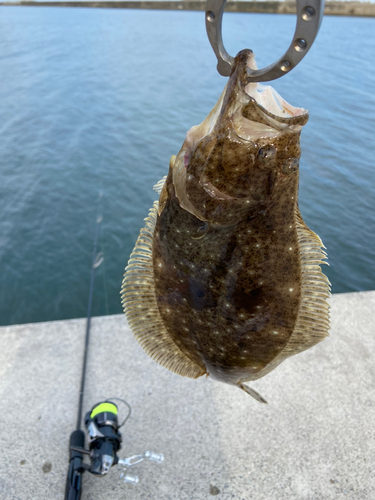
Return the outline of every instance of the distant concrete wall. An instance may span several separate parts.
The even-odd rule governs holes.
[[[156,9],[165,10],[196,10],[201,11],[205,10],[205,1],[197,0],[184,0],[180,1],[78,1],[63,1],[59,2],[53,1],[49,2],[45,1],[0,2],[0,5],[25,6],[48,6],[69,7],[102,8]],[[297,11],[295,1],[238,1],[228,0],[225,10],[231,12],[273,13],[288,14],[293,14]],[[366,2],[334,1],[328,1],[325,5],[325,15],[375,17],[375,4]]]

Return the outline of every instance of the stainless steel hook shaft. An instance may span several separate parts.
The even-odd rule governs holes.
[[[274,80],[284,75],[292,70],[303,58],[311,47],[318,33],[323,17],[325,0],[296,0],[297,14],[297,20],[296,29],[291,43],[285,54],[274,63],[262,69],[254,70],[248,69],[248,82],[261,82]],[[218,61],[217,68],[219,73],[223,76],[230,76],[234,62],[234,58],[228,54],[224,47],[222,36],[222,19],[225,6],[227,0],[207,0],[205,13],[207,34]]]

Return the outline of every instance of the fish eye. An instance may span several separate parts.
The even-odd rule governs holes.
[[[272,156],[272,153],[274,153],[275,148],[271,147],[265,147],[258,150],[258,156],[263,159],[268,157]]]
[[[257,155],[256,161],[259,166],[263,166],[264,167],[269,166],[276,156],[276,148],[272,146],[267,146],[259,149]]]
[[[281,169],[283,174],[288,175],[289,175],[297,171],[299,167],[299,161],[297,158],[293,158],[285,161],[284,162],[282,165]]]

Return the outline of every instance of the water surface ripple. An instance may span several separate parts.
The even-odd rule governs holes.
[[[206,37],[203,12],[11,7],[0,7],[0,325],[86,316],[86,312],[96,214],[98,210],[104,215],[98,244],[106,259],[97,272],[93,315],[119,313],[121,309],[119,293],[123,270],[148,210],[156,196],[151,187],[167,172],[170,155],[177,153],[189,128],[203,119],[217,100],[225,81],[216,71],[215,59]],[[311,120],[303,129],[300,189],[300,208],[306,223],[321,236],[328,250],[330,266],[327,271],[335,292],[375,289],[374,259],[375,255],[374,207],[375,193],[374,156],[375,77],[373,62],[375,19],[326,17],[315,45],[298,68],[273,85],[293,105],[308,108]],[[233,54],[245,47],[254,49],[260,67],[270,63],[288,47],[294,29],[294,16],[233,13],[224,15],[224,37],[228,51]]]

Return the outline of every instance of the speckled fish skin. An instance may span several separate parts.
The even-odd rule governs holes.
[[[251,62],[252,51],[241,51],[236,58],[234,70],[218,103],[204,122],[190,130],[179,154],[171,160],[168,176],[162,186],[159,202],[152,209],[129,262],[125,275],[122,295],[126,314],[136,337],[146,351],[159,362],[177,373],[195,378],[206,373],[220,381],[237,385],[261,402],[266,401],[242,382],[259,379],[288,357],[310,347],[326,337],[329,326],[328,308],[329,282],[319,269],[325,257],[320,238],[305,226],[298,209],[298,188],[300,148],[299,141],[301,128],[307,122],[308,114],[305,110],[288,105],[277,115],[266,109],[247,93],[246,68]]]

